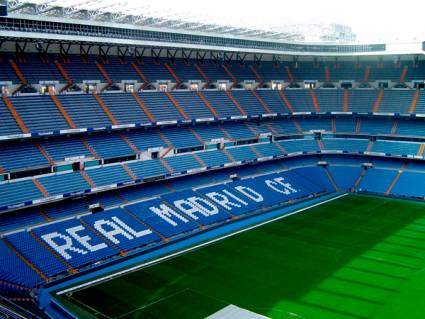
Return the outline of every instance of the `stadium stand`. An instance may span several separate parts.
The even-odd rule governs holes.
[[[409,61],[375,63],[370,57],[354,63],[352,59],[318,60],[305,57],[305,61],[261,59],[256,55],[248,58],[197,54],[191,55],[153,48],[149,52],[122,52],[123,48],[112,54],[99,49],[66,52],[65,48],[44,52],[36,47],[28,52],[13,52],[9,45],[0,56],[0,85],[2,91],[0,111],[0,294],[35,299],[45,284],[77,277],[110,264],[117,264],[130,258],[211,229],[278,208],[304,202],[323,195],[351,192],[367,193],[423,200],[425,175],[423,118],[425,113],[425,95],[421,86],[425,78],[425,63],[419,60],[413,68]],[[342,82],[349,82],[352,86],[343,89]]]

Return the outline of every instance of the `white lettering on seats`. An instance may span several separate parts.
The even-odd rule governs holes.
[[[194,220],[198,220],[200,218],[195,213],[199,213],[204,216],[207,217],[218,213],[218,208],[207,201],[197,196],[193,196],[187,199],[183,199],[174,201],[174,205],[180,210],[186,214]]]
[[[178,200],[174,201],[174,205],[180,210],[190,217],[195,220],[196,220],[200,219],[194,214],[196,213],[200,213],[205,216],[207,217],[208,215],[206,212],[201,209],[195,204],[184,199],[180,199],[182,200]]]
[[[254,190],[252,188],[240,185],[241,186],[237,186],[234,188],[243,194],[247,197],[256,202],[263,202],[264,200],[263,196]]]
[[[234,208],[241,208],[243,204],[245,207],[249,204],[244,201],[240,199],[227,190],[221,190],[224,194],[216,192],[210,192],[204,195],[227,210],[231,211]],[[229,196],[230,197],[236,201],[237,202],[233,202],[229,200]]]
[[[97,231],[108,239],[113,243],[115,244],[119,244],[120,242],[116,237],[116,236],[120,235],[128,239],[128,240],[132,240],[134,237],[128,233],[114,222],[109,220],[102,219],[97,221],[96,221],[93,226]],[[103,228],[106,224],[112,230],[107,230]]]
[[[284,178],[282,177],[278,177],[271,180],[265,180],[266,185],[273,190],[277,192],[285,195],[289,195],[292,193],[297,193],[298,191],[292,187],[293,186],[289,183],[284,182]]]
[[[205,199],[201,197],[195,196],[191,196],[193,197],[188,198],[189,201],[195,204],[201,209],[208,213],[210,216],[219,213],[219,211],[218,207],[214,205]]]
[[[138,238],[151,234],[153,232],[149,229],[145,229],[141,231],[137,231],[132,228],[119,219],[118,217],[114,216],[111,219],[124,229],[129,233],[135,237]]]
[[[164,204],[160,204],[159,208],[154,206],[148,208],[150,209],[150,210],[162,219],[173,226],[174,227],[178,226],[178,223],[173,220],[172,217],[175,217],[185,223],[189,222],[189,220],[173,210],[172,208]]]
[[[84,255],[88,253],[87,250],[81,249],[73,246],[73,241],[71,237],[67,235],[62,234],[58,232],[55,232],[47,234],[41,236],[42,239],[51,247],[64,258],[67,260],[71,259],[73,257],[66,251],[74,252],[79,254]],[[58,244],[55,240],[60,239],[62,242],[62,244]]]
[[[76,233],[86,229],[82,225],[78,225],[78,226],[66,229],[70,236],[74,238],[76,240],[83,246],[91,252],[93,252],[107,247],[108,246],[104,243],[100,243],[96,245],[92,245],[88,242],[92,239],[89,235],[81,236],[80,235]]]

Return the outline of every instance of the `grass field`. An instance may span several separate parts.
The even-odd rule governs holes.
[[[367,318],[425,318],[425,218],[425,204],[385,198],[351,195],[223,240],[204,248],[74,293],[65,302],[76,313],[85,318],[92,314],[99,318],[167,318],[180,319],[203,318],[228,305],[232,304],[274,318],[318,318],[322,319]]]

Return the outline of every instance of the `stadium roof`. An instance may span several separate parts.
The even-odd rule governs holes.
[[[9,12],[16,14],[31,14],[61,17],[73,19],[91,20],[151,27],[159,28],[164,30],[200,32],[215,35],[256,38],[267,40],[303,42],[353,42],[355,36],[350,27],[336,24],[311,23],[297,24],[285,24],[278,27],[272,27],[268,25],[262,25],[255,21],[247,22],[236,15],[229,19],[211,15],[205,12],[201,13],[190,12],[182,5],[180,9],[168,6],[166,2],[147,3],[142,1],[122,0],[8,0]]]

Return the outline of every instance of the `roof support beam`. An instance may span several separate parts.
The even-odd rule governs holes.
[[[70,43],[64,43],[62,42],[59,44],[60,54],[65,56],[68,55],[70,49],[72,44]]]
[[[196,51],[196,58],[199,62],[203,63],[205,58],[207,54],[207,52],[206,51],[200,52],[202,51]]]
[[[22,47],[20,43],[21,42],[16,42],[15,45],[15,50],[17,54],[21,54],[24,53],[28,43],[27,41],[24,41]]]
[[[81,43],[80,48],[80,55],[86,56],[89,55],[90,51],[92,47],[92,45],[82,45]]]
[[[168,49],[167,48],[166,53],[167,58],[173,61],[175,60],[176,55],[178,51],[177,49]]]
[[[139,60],[141,60],[143,56],[146,49],[146,47],[138,48],[140,47],[135,47],[134,50],[134,56]]]
[[[117,49],[118,56],[121,57],[121,58],[126,56],[129,50],[129,47],[122,47],[118,46]],[[121,49],[124,48],[124,51]]]
[[[256,64],[260,64],[261,60],[262,62],[263,54],[257,55],[258,54],[254,54],[254,61]]]
[[[151,49],[151,56],[152,56],[157,59],[159,59],[160,55],[161,54],[163,49],[161,48],[156,48],[158,49],[152,48]]]

